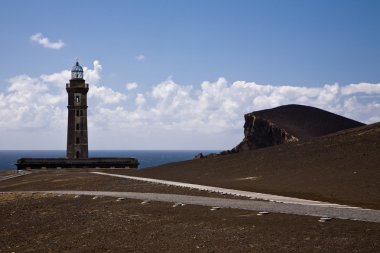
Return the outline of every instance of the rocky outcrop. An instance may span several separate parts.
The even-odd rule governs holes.
[[[231,152],[229,151],[223,151],[222,153],[221,153],[217,154],[218,153],[212,153],[204,155],[202,154],[204,153],[199,153],[195,155],[193,159],[196,160],[206,158],[216,157],[220,155],[222,155],[222,154],[224,152]]]
[[[230,154],[272,146],[281,144],[286,143],[295,142],[300,139],[290,134],[284,129],[278,126],[269,120],[262,118],[258,116],[253,113],[245,114],[244,135],[244,139],[236,147],[231,150],[222,151],[218,154],[213,153],[208,155],[204,155],[200,153],[195,156],[194,159],[200,159]]]
[[[195,160],[200,159],[204,158],[204,155],[202,153],[197,153],[199,154],[195,155],[194,159],[197,159]]]
[[[230,153],[233,153],[260,148],[292,142],[295,142],[299,140],[298,138],[290,134],[284,129],[276,125],[269,120],[256,116],[253,112],[245,115],[244,133],[244,137],[243,141],[234,148]]]
[[[244,138],[241,143],[231,150],[222,151],[219,155],[223,155],[262,148],[287,143],[318,137],[334,133],[344,130],[357,127],[364,126],[363,123],[314,107],[293,104],[281,106],[275,108],[252,112],[245,115],[244,134]],[[214,155],[203,156],[206,158],[216,156]],[[199,159],[203,157],[196,157]]]
[[[308,106],[291,104],[264,110],[252,112],[245,115],[244,133],[244,137],[243,141],[227,153],[234,153],[261,148],[313,138],[322,136],[351,128],[363,126],[364,124],[342,116],[317,108]]]

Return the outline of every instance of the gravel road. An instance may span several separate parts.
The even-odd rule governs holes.
[[[284,203],[250,200],[227,199],[207,197],[169,194],[150,193],[128,192],[87,191],[31,191],[34,192],[40,192],[58,194],[86,195],[95,196],[107,196],[121,198],[126,198],[143,200],[167,202],[215,207],[240,209],[258,211],[263,211],[277,213],[292,214],[313,216],[320,217],[325,217],[325,216],[333,218],[355,220],[380,223],[380,211],[376,210],[342,207],[310,205],[289,203]]]

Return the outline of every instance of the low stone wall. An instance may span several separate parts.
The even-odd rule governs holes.
[[[122,158],[111,158],[97,158],[77,159],[55,158],[24,158],[18,159],[16,165],[18,170],[29,169],[50,169],[73,168],[138,168],[139,163],[137,159],[132,157]]]

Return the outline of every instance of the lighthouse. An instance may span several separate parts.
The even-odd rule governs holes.
[[[68,95],[68,117],[67,140],[67,150],[66,155],[68,159],[83,159],[88,158],[88,141],[87,118],[87,94],[89,89],[89,85],[88,85],[83,78],[83,68],[80,66],[78,60],[71,70],[71,80],[66,84],[66,88]]]
[[[104,168],[138,168],[139,162],[135,157],[99,157],[89,158],[88,153],[88,139],[87,116],[87,94],[89,90],[89,86],[85,81],[83,77],[83,69],[77,60],[71,71],[71,80],[66,84],[66,88],[68,95],[68,110],[67,145],[66,158],[21,158],[17,160],[16,165],[18,170],[31,169],[55,169],[74,168],[78,169],[83,168],[89,169]]]

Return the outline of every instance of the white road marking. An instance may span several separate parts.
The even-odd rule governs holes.
[[[279,203],[284,203],[304,205],[313,206],[330,207],[341,208],[348,208],[359,209],[361,208],[325,202],[295,198],[276,195],[245,191],[230,189],[209,186],[194,184],[171,181],[139,177],[130,176],[100,172],[92,172],[90,173],[101,175],[110,176],[128,179],[167,185],[201,190],[201,191],[205,191],[231,195],[247,197],[252,199],[263,200]]]

